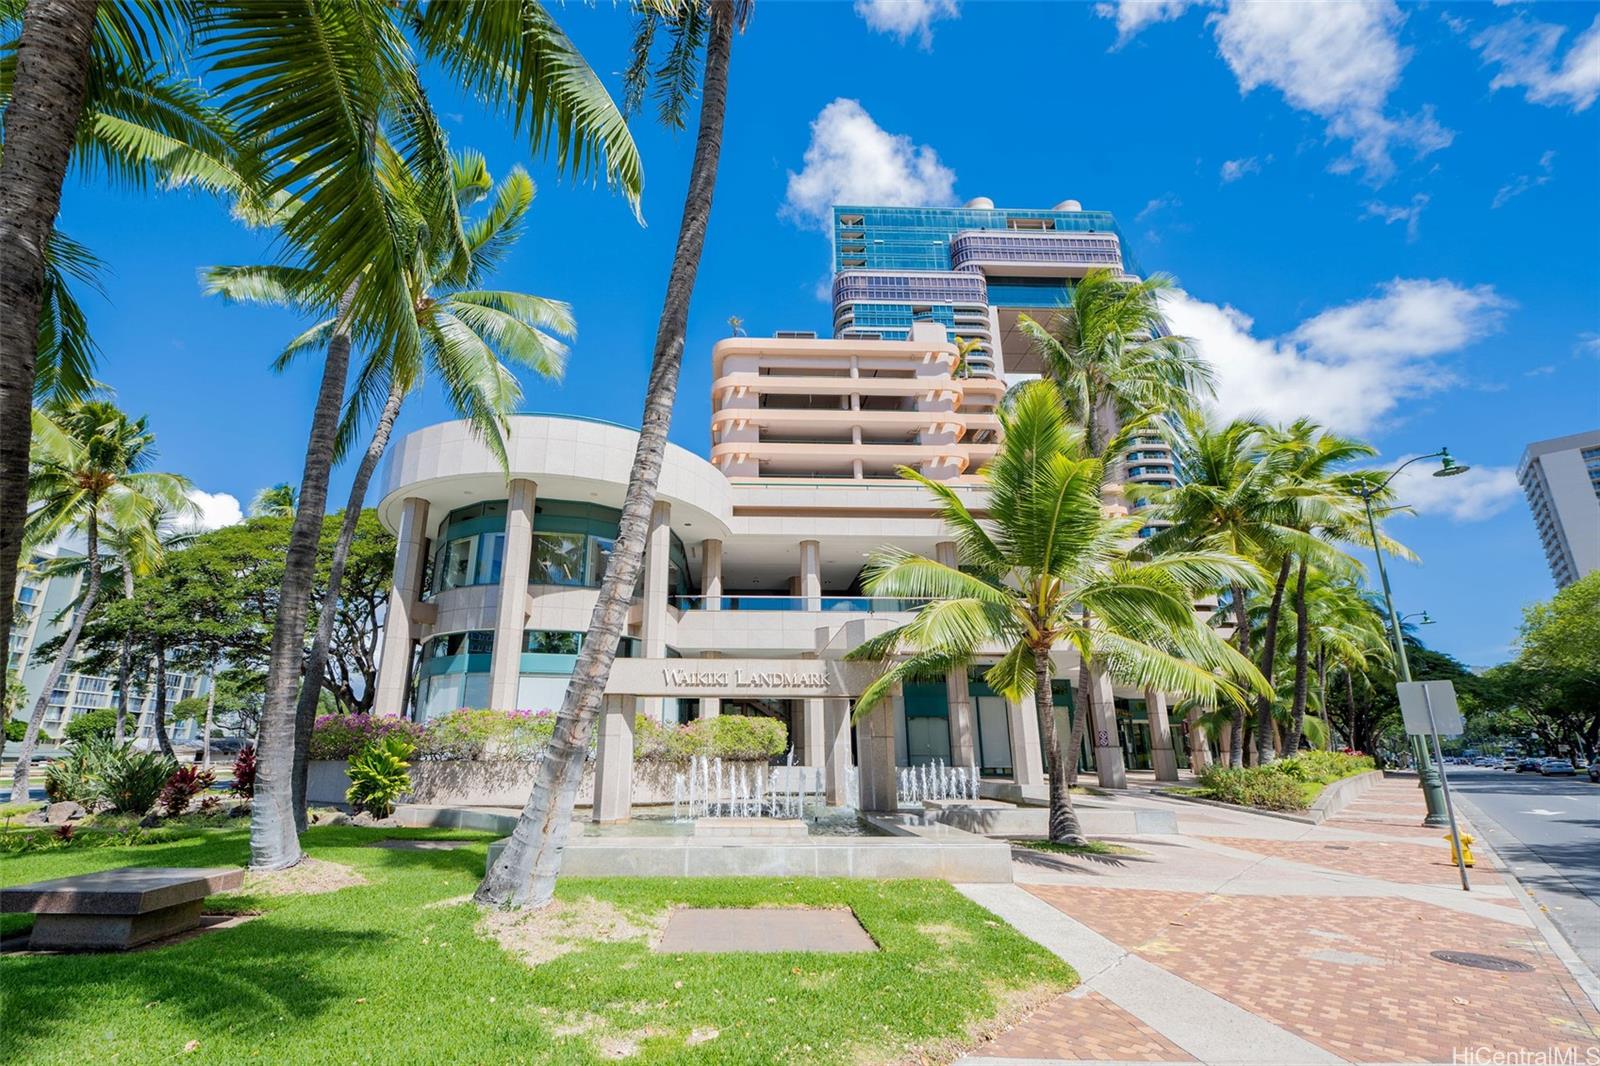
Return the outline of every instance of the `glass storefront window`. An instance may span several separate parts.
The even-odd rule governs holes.
[[[464,537],[447,542],[441,566],[438,587],[442,591],[472,584],[476,566],[477,544],[478,537]]]
[[[489,533],[481,535],[476,570],[476,584],[497,584],[500,578],[504,549],[505,533]]]
[[[534,555],[530,580],[537,584],[570,585],[580,586],[585,584],[586,539],[584,535],[571,533],[536,533],[534,535]]]
[[[582,634],[574,631],[530,630],[524,633],[524,653],[577,655],[581,644]]]
[[[615,546],[615,539],[590,536],[589,541],[589,584],[598,587],[603,581],[608,563]]]

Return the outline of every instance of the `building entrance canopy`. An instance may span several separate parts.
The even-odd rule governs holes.
[[[879,675],[879,665],[827,659],[731,659],[619,658],[615,661],[605,690],[608,695],[623,695],[696,698],[700,697],[798,699],[848,699],[859,695]]]

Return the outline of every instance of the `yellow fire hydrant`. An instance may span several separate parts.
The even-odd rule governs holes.
[[[1474,838],[1468,834],[1461,834],[1460,839],[1462,856],[1458,858],[1453,837],[1449,834],[1445,834],[1444,839],[1452,843],[1452,863],[1471,867],[1475,865],[1474,858],[1471,847]]]

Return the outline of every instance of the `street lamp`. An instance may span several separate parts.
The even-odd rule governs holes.
[[[1435,458],[1441,461],[1440,469],[1433,472],[1433,477],[1453,477],[1467,472],[1471,467],[1459,464],[1450,456],[1447,447],[1435,452],[1415,457],[1402,464],[1376,485],[1368,484],[1353,491],[1364,502],[1386,607],[1390,622],[1401,682],[1411,682],[1412,678],[1402,632],[1402,617],[1398,614],[1392,595],[1376,525],[1372,500],[1388,486],[1400,472],[1413,463]],[[1411,734],[1410,740],[1427,809],[1424,825],[1441,827],[1449,824],[1439,771],[1431,759],[1422,738]],[[1424,624],[1431,622],[1423,611]]]

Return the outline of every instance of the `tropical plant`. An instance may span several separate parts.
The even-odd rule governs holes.
[[[503,421],[519,406],[523,393],[510,364],[551,379],[560,379],[566,348],[552,333],[571,335],[575,329],[568,304],[518,292],[483,288],[519,237],[534,196],[533,182],[519,166],[496,186],[480,153],[464,152],[453,157],[451,203],[442,211],[419,175],[384,168],[385,187],[398,206],[415,221],[407,271],[408,307],[423,340],[422,353],[457,411],[504,464]],[[378,408],[371,436],[356,470],[333,549],[324,601],[305,674],[313,679],[322,677],[329,659],[339,593],[364,498],[406,396],[420,386],[425,367],[387,348],[376,348],[359,371],[339,436],[339,453],[349,445],[367,407]],[[203,274],[207,291],[232,300],[258,302],[315,310],[319,296],[317,281],[283,266],[214,267]],[[305,828],[306,751],[321,689],[317,684],[302,685],[296,705],[294,804],[297,828]],[[299,352],[326,344],[336,324],[328,317],[292,340],[276,365],[282,370]],[[487,200],[489,205],[479,218],[465,218],[465,211]],[[389,166],[398,167],[398,159],[390,152]]]
[[[675,0],[641,9],[632,60],[626,74],[628,105],[636,111],[654,78],[659,113],[668,126],[683,126],[696,81],[696,57],[705,53],[699,79],[701,103],[696,143],[674,256],[656,336],[640,432],[619,522],[619,531],[562,706],[549,751],[510,840],[475,892],[475,900],[500,906],[546,905],[552,897],[592,730],[642,566],[645,540],[654,505],[684,350],[688,310],[705,241],[722,144],[732,41],[749,16],[750,0]],[[664,63],[652,64],[653,46],[662,28],[672,40]]]
[[[232,782],[231,791],[238,797],[247,801],[253,798],[256,778],[256,754],[254,745],[245,745],[240,751],[235,760],[232,769]]]
[[[87,806],[96,798],[96,762],[98,751],[94,743],[74,745],[65,755],[52,760],[44,769],[44,786],[46,797],[51,803],[73,801]]]
[[[636,202],[641,182],[638,159],[624,120],[595,75],[540,3],[475,0],[429,4],[406,0],[397,3],[309,4],[285,10],[248,2],[214,4],[205,9],[199,28],[220,78],[217,89],[242,130],[260,136],[262,163],[281,202],[277,218],[285,264],[321,288],[315,306],[333,310],[274,627],[261,735],[260,793],[252,818],[252,866],[279,869],[300,860],[294,805],[295,756],[300,729],[296,707],[315,560],[352,341],[389,353],[399,366],[420,366],[425,341],[411,302],[410,279],[415,223],[387,176],[414,173],[434,205],[422,216],[432,222],[451,211],[450,162],[441,131],[420,84],[419,58],[435,60],[452,79],[498,110],[511,114],[537,150],[555,149],[561,171],[581,177],[603,172]]]
[[[4,731],[4,737],[7,742],[14,742],[22,740],[27,731],[27,722],[22,719],[8,717],[5,722]]]
[[[250,517],[292,517],[297,509],[297,492],[293,484],[286,482],[279,483],[261,488],[251,499],[247,512]]]
[[[53,229],[68,165],[139,189],[158,179],[164,185],[195,185],[228,192],[242,203],[253,184],[251,167],[238,165],[238,139],[226,119],[209,106],[200,84],[175,68],[183,26],[197,8],[191,1],[94,3],[66,0],[2,0],[0,10],[0,103],[4,108],[4,154],[0,158],[0,588],[13,589],[22,548],[31,432],[30,405],[37,397],[68,401],[86,396],[96,353],[68,282],[95,284],[93,255]],[[0,646],[8,646],[14,606],[9,595],[0,597]]]
[[[215,782],[215,775],[212,770],[191,765],[184,765],[178,767],[168,778],[161,791],[159,801],[168,815],[174,817],[182,815],[197,796],[208,791]]]
[[[1057,310],[1047,326],[1024,314],[1019,316],[1018,330],[1030,340],[1044,376],[1058,385],[1070,420],[1084,428],[1085,447],[1090,457],[1105,458],[1126,424],[1152,416],[1167,416],[1192,409],[1195,400],[1212,392],[1212,369],[1195,352],[1189,338],[1169,334],[1160,305],[1161,295],[1176,288],[1172,277],[1160,273],[1140,281],[1126,281],[1108,269],[1092,270],[1074,286],[1069,303]]]
[[[1131,432],[1152,427],[1192,408],[1196,400],[1211,393],[1214,384],[1210,367],[1197,355],[1189,338],[1170,334],[1160,304],[1161,296],[1175,288],[1173,278],[1158,274],[1141,281],[1129,281],[1106,269],[1092,271],[1073,287],[1070,300],[1057,310],[1046,327],[1025,314],[1019,317],[1018,328],[1031,342],[1043,376],[1056,383],[1070,420],[1083,428],[1087,455],[1106,460],[1121,452]],[[1067,750],[1078,752],[1093,712],[1094,690],[1086,661],[1080,664],[1078,689],[1086,707],[1075,718]],[[1068,766],[1068,784],[1075,782],[1079,766],[1074,758]],[[1107,473],[1114,473],[1115,466],[1107,461]]]
[[[952,371],[952,376],[959,379],[964,379],[970,377],[971,371],[969,360],[972,353],[983,350],[983,342],[975,338],[964,338],[957,336],[952,339],[957,351],[957,358]]]
[[[144,815],[155,806],[166,784],[178,767],[175,759],[159,751],[140,751],[129,745],[121,747],[109,747],[96,753],[94,771],[97,781],[95,796],[115,812]]]
[[[1282,545],[1301,535],[1292,525],[1281,494],[1291,460],[1289,453],[1269,450],[1270,430],[1258,422],[1240,418],[1220,425],[1201,412],[1184,412],[1171,420],[1169,434],[1178,486],[1172,489],[1148,488],[1152,505],[1146,517],[1161,524],[1146,543],[1152,556],[1207,546],[1259,564],[1286,558]],[[1227,586],[1226,609],[1232,614],[1233,638],[1240,655],[1251,656],[1252,646],[1248,582]],[[1233,706],[1227,746],[1230,764],[1236,768],[1243,763],[1246,706],[1240,703]],[[1275,631],[1261,660],[1263,674],[1270,672],[1275,653]],[[1274,598],[1280,600],[1287,564],[1278,567],[1279,580],[1274,584]]]
[[[310,747],[310,757],[315,760],[330,760],[347,759],[393,733],[399,734],[416,743],[422,735],[422,729],[408,720],[392,716],[379,716],[364,714],[335,714],[321,716],[315,720]]]
[[[114,738],[117,715],[112,708],[99,708],[73,715],[63,730],[63,737],[70,743],[81,743],[93,737],[102,737]]]
[[[400,797],[410,789],[409,758],[416,748],[411,740],[399,733],[389,733],[368,745],[349,760],[347,771],[351,783],[345,797],[355,811],[364,811],[379,819],[390,817]]]
[[[29,480],[30,507],[25,528],[25,544],[44,544],[70,532],[86,539],[86,576],[69,628],[52,664],[30,718],[13,777],[13,795],[26,795],[32,756],[50,696],[71,661],[84,626],[100,592],[102,525],[154,532],[153,515],[164,512],[184,516],[196,510],[186,495],[190,483],[179,475],[147,471],[154,457],[154,439],[144,419],[131,420],[110,402],[100,399],[51,405],[33,412],[34,455]]]
[[[951,566],[896,548],[881,551],[870,560],[863,584],[868,595],[929,599],[909,623],[862,643],[849,657],[885,663],[887,668],[856,700],[856,718],[870,714],[895,685],[963,669],[988,655],[999,655],[983,676],[993,690],[1014,701],[1033,697],[1042,742],[1050,756],[1050,840],[1066,843],[1084,843],[1067,784],[1066,751],[1057,741],[1051,681],[1057,649],[1074,649],[1082,661],[1126,683],[1215,702],[1239,700],[1265,684],[1248,662],[1195,617],[1192,601],[1201,589],[1256,580],[1251,564],[1218,550],[1198,549],[1146,560],[1131,559],[1128,547],[1144,520],[1107,515],[1100,498],[1104,461],[1087,454],[1082,435],[1071,426],[1055,386],[1045,381],[1023,387],[1002,419],[1003,439],[996,457],[982,472],[988,491],[988,522],[980,522],[951,487],[903,467],[901,475],[921,483],[934,494],[943,524],[955,533],[960,566]]]

